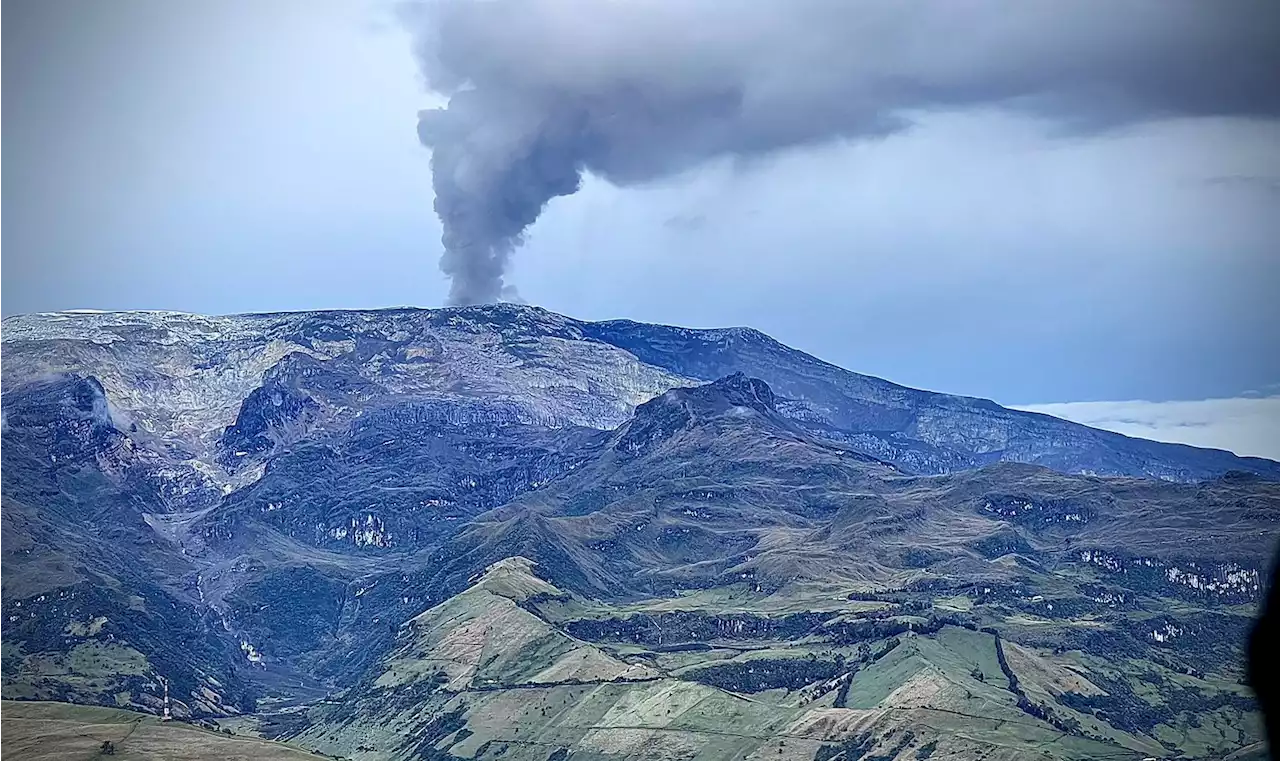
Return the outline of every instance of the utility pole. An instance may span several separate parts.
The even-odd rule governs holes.
[[[157,676],[163,687],[164,697],[162,721],[169,721],[172,719],[171,712],[169,695],[168,682],[166,678],[162,676]]]

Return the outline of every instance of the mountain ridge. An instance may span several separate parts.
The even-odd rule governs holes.
[[[105,385],[113,403],[138,417],[172,446],[188,450],[203,462],[250,474],[264,454],[314,428],[342,424],[363,406],[412,398],[518,400],[513,410],[530,420],[608,429],[619,425],[638,404],[670,388],[713,381],[739,371],[762,379],[779,395],[778,410],[809,431],[917,473],[945,473],[1003,460],[1035,462],[1066,472],[1130,475],[1192,481],[1239,469],[1280,479],[1280,463],[1216,450],[1137,439],[1030,412],[1007,409],[989,400],[922,391],[846,370],[790,348],[751,328],[690,329],[617,320],[582,322],[536,307],[503,304],[476,307],[259,313],[218,317],[166,312],[57,313],[6,317],[0,338],[19,361],[7,363],[3,380],[12,387],[47,373],[71,370],[89,373]],[[260,397],[287,401],[268,418],[237,420],[256,389]],[[130,343],[154,347],[133,358],[115,356]],[[486,365],[501,371],[491,380],[472,371]],[[130,362],[139,366],[113,379]],[[219,370],[236,357],[232,372]]]

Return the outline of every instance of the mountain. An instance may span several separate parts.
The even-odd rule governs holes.
[[[178,713],[235,713],[253,707],[253,690],[242,680],[236,650],[208,624],[209,611],[182,601],[198,569],[169,546],[152,528],[149,510],[200,509],[204,483],[197,473],[170,465],[117,428],[99,383],[75,376],[37,382],[4,394],[3,477],[3,563],[4,659],[6,676],[22,673],[21,686],[8,685],[4,696],[96,702],[110,695],[120,705],[155,710],[165,677],[172,684]]]
[[[610,429],[627,420],[635,406],[670,388],[707,382],[738,372],[764,380],[779,397],[779,410],[809,430],[919,474],[941,474],[1002,461],[1036,463],[1064,472],[1143,476],[1190,482],[1238,470],[1280,479],[1280,464],[1259,458],[1241,458],[1225,452],[1130,438],[1034,413],[1009,410],[988,401],[915,390],[838,368],[746,328],[695,330],[621,321],[581,322],[533,307],[504,304],[449,309],[310,312],[213,317],[161,312],[63,313],[9,317],[3,322],[4,384],[11,388],[52,373],[73,372],[97,378],[118,410],[158,439],[174,455],[214,465],[236,484],[270,452],[312,432],[339,428],[367,410],[409,402],[490,402],[487,414],[504,414],[528,423]]]
[[[3,323],[3,696],[160,709],[167,693],[172,712],[353,759],[888,758],[1134,758],[1251,753],[1260,735],[1258,712],[1242,676],[1242,646],[1280,536],[1280,464],[1221,452],[1145,442],[975,400],[911,390],[835,368],[748,330],[696,331],[630,323],[584,323],[525,306],[205,317],[164,313],[78,313],[10,318]]]

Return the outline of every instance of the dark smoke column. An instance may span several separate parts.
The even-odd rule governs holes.
[[[519,97],[504,99],[506,103],[486,104],[487,94],[468,89],[454,94],[446,108],[419,112],[418,139],[431,150],[435,209],[443,225],[441,270],[451,278],[449,305],[490,303],[514,296],[514,289],[503,280],[511,253],[521,243],[522,235],[552,198],[577,192],[580,182],[579,162],[572,153],[572,136],[557,135],[547,117],[541,124],[528,124],[529,112],[511,107]]]
[[[623,186],[665,177],[723,156],[754,157],[798,147],[883,136],[909,128],[914,113],[990,108],[1021,111],[1080,132],[1175,116],[1280,116],[1280,88],[1273,83],[1280,66],[1280,3],[1269,0],[1132,0],[1118,5],[1050,0],[973,0],[963,3],[904,0],[748,0],[423,0],[400,6],[426,86],[450,99],[446,107],[420,113],[417,134],[431,151],[435,208],[444,226],[442,269],[452,280],[450,304],[487,303],[515,295],[503,279],[510,257],[550,199],[577,191],[583,171]]]

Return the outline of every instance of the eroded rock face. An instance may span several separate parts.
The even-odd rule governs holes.
[[[97,379],[73,374],[45,376],[4,395],[4,431],[6,440],[35,453],[52,469],[94,467],[124,491],[132,494],[147,511],[168,512],[209,506],[217,498],[219,492],[204,470],[182,460],[175,460],[171,452],[156,447],[147,434],[111,404]]]

